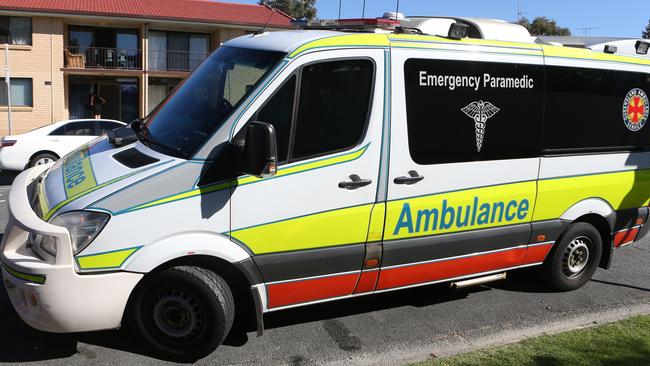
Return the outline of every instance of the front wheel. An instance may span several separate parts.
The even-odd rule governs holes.
[[[199,267],[179,266],[163,270],[148,277],[139,286],[129,304],[128,317],[129,324],[138,337],[144,341],[154,353],[168,359],[179,361],[194,361],[208,355],[218,347],[227,335],[233,323],[235,309],[233,295],[225,280],[213,272]]]
[[[568,291],[578,289],[591,279],[597,268],[601,258],[602,252],[602,239],[598,230],[593,225],[586,223],[581,222],[572,224],[560,238],[556,244],[556,246],[544,265],[542,272],[543,277],[547,280],[550,288],[557,291]]]

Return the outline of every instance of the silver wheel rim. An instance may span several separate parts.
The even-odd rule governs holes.
[[[54,160],[50,158],[41,158],[36,161],[35,165],[41,165],[48,164],[54,162]]]
[[[204,321],[204,315],[202,309],[194,298],[189,294],[181,290],[166,290],[160,297],[156,303],[154,309],[154,321],[157,327],[167,336],[175,338],[183,338],[192,336],[201,328]]]
[[[563,257],[563,271],[566,277],[573,278],[580,276],[584,271],[589,263],[590,253],[590,247],[593,243],[589,238],[582,236],[571,241],[566,250]]]

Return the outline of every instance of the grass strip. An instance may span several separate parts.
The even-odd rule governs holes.
[[[431,359],[415,365],[421,366],[496,365],[500,366],[515,365],[551,365],[555,366],[568,365],[604,365],[608,366],[645,365],[650,364],[650,316],[637,316],[625,320],[605,325],[527,339],[517,343],[477,351],[452,357]]]

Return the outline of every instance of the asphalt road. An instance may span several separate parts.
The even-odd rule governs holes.
[[[578,291],[567,293],[545,293],[534,280],[520,274],[505,281],[472,289],[467,292],[452,292],[444,286],[430,286],[273,313],[265,317],[267,329],[263,337],[257,338],[253,330],[237,330],[214,354],[199,362],[203,364],[258,364],[263,365],[286,364],[292,365],[325,364],[398,364],[464,349],[540,333],[554,323],[557,330],[574,324],[582,327],[586,321],[602,321],[627,314],[633,308],[650,312],[650,239],[640,243],[617,250],[612,270],[599,270],[592,281]],[[156,364],[163,362],[144,354],[136,339],[125,330],[67,335],[47,334],[30,329],[17,317],[6,296],[4,289],[0,289],[0,363],[23,363],[36,361],[62,365],[85,364]],[[0,186],[0,225],[3,229],[6,222],[6,202],[9,186]]]

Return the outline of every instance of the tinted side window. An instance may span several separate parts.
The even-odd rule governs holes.
[[[62,125],[64,126],[61,126],[56,129],[49,134],[51,136],[59,136],[67,134],[65,133],[66,129],[66,125]]]
[[[273,125],[276,133],[278,154],[278,162],[281,163],[287,161],[293,113],[293,107],[295,95],[296,81],[296,76],[292,76],[259,111],[255,119],[259,121],[268,123]]]
[[[106,133],[117,128],[123,127],[124,126],[120,124],[115,122],[103,121],[99,121],[99,132],[97,132],[101,135]]]
[[[539,155],[539,129],[541,124],[543,95],[543,67],[535,65],[419,59],[406,60],[404,69],[409,150],[412,158],[419,165],[531,157]]]
[[[547,151],[596,150],[629,149],[646,147],[650,146],[650,126],[646,126],[648,117],[647,93],[650,93],[650,74],[621,71],[586,69],[550,66],[546,70],[547,79],[546,118],[544,128],[543,146]],[[641,90],[641,94],[634,91]]]
[[[71,122],[65,126],[65,135],[87,136],[91,136],[96,135],[95,126],[95,121],[81,121],[79,122]]]
[[[343,60],[314,64],[305,66],[301,73],[300,94],[292,156],[292,161],[318,156],[352,147],[358,143],[362,137],[367,123],[373,86],[374,63],[369,60]]]

